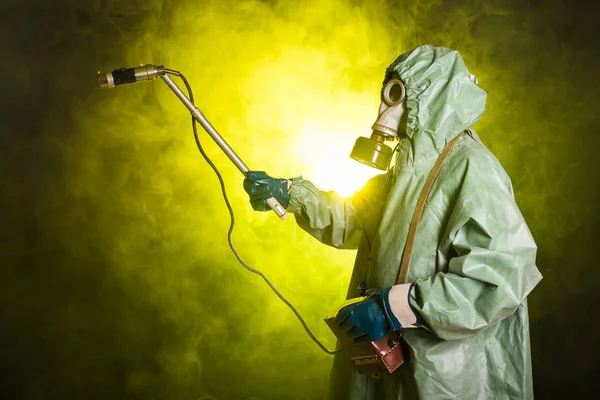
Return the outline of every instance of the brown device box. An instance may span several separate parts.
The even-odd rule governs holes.
[[[363,344],[357,344],[343,333],[339,330],[339,326],[335,323],[335,318],[340,308],[362,300],[366,297],[360,297],[346,301],[337,309],[335,313],[326,318],[325,321],[351,359],[357,371],[362,375],[375,375],[391,373],[393,372],[404,363],[404,359],[399,334],[395,332],[376,341]]]

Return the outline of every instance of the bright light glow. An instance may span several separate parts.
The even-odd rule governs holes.
[[[354,161],[349,156],[357,136],[350,132],[346,132],[338,127],[328,126],[324,123],[317,124],[313,123],[306,124],[298,135],[298,149],[306,164],[310,166],[310,176],[307,172],[306,177],[318,187],[323,190],[334,190],[344,197],[350,196],[362,187],[372,177],[383,172]]]

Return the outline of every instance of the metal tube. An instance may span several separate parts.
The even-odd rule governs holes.
[[[184,93],[173,81],[168,75],[162,75],[160,76],[176,95],[190,111],[194,119],[198,122],[217,144],[235,165],[245,177],[249,169],[246,165],[210,123],[202,113],[189,99]]]
[[[215,129],[201,112],[174,82],[168,75],[162,75],[160,76],[190,111],[194,118],[204,129],[242,173],[245,177],[249,171],[249,169],[245,164]],[[273,197],[272,197],[267,200],[267,204],[276,214],[279,218],[283,220],[287,219],[288,215],[284,207]]]

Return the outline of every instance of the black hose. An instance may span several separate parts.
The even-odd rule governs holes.
[[[324,351],[329,354],[336,354],[343,349],[330,350],[325,347],[315,336],[310,329],[303,318],[297,310],[281,293],[268,278],[264,273],[248,265],[240,256],[232,241],[232,235],[235,223],[235,218],[233,210],[227,195],[223,178],[218,169],[205,152],[200,142],[197,130],[196,121],[192,116],[192,124],[194,136],[198,148],[202,156],[214,171],[219,181],[223,197],[230,215],[230,224],[227,236],[229,246],[237,259],[242,266],[248,270],[262,277],[272,290],[291,310],[296,316],[311,339]],[[192,89],[184,75],[178,71],[165,69],[165,72],[180,77],[187,88],[189,99],[194,104],[194,99]]]

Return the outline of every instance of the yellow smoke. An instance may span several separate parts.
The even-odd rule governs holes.
[[[189,113],[165,85],[159,80],[102,91],[90,117],[82,113],[79,124],[80,134],[67,145],[65,153],[70,169],[65,178],[73,196],[88,199],[101,214],[94,227],[94,235],[110,259],[111,277],[129,295],[157,311],[166,329],[178,333],[151,355],[179,387],[191,387],[205,370],[227,368],[206,356],[212,352],[224,352],[223,359],[234,359],[242,370],[268,365],[261,377],[266,384],[279,380],[283,365],[305,366],[322,379],[306,394],[322,392],[332,358],[319,350],[309,339],[291,312],[271,292],[260,278],[247,272],[236,262],[225,242],[229,220],[216,177],[199,155],[191,131]],[[340,0],[266,4],[259,1],[156,2],[142,36],[127,39],[128,50],[118,65],[102,65],[105,70],[147,63],[160,64],[184,72],[194,90],[197,105],[251,169],[264,170],[276,177],[304,176],[322,188],[349,195],[362,186],[376,171],[352,161],[348,156],[357,136],[368,136],[378,108],[380,87],[385,67],[403,50],[398,28],[391,38],[382,6],[377,2],[361,8]],[[315,333],[330,349],[336,344],[322,319],[344,299],[355,252],[334,250],[320,244],[296,227],[294,221],[281,222],[271,213],[252,212],[242,185],[243,177],[200,128],[201,142],[223,175],[238,220],[233,241],[249,264],[264,271],[305,317]],[[132,374],[129,384],[134,392],[152,384],[152,375],[142,368]],[[277,348],[280,364],[265,361]],[[253,394],[251,387],[244,387],[239,393]]]
[[[198,105],[249,166],[282,178],[302,175],[322,188],[349,194],[373,172],[347,158],[356,136],[367,135],[375,116],[384,68],[400,53],[425,43],[458,49],[489,94],[486,113],[475,129],[511,175],[518,203],[540,247],[540,268],[545,278],[529,299],[532,321],[538,321],[531,338],[542,378],[555,374],[536,347],[546,345],[546,329],[561,312],[593,301],[597,279],[589,279],[595,265],[597,198],[594,188],[597,154],[597,83],[588,73],[597,62],[593,40],[585,40],[594,24],[586,11],[563,2],[448,1],[436,0],[264,0],[260,1],[204,0],[56,0],[48,2],[15,2],[5,14],[3,59],[7,67],[2,109],[5,113],[0,156],[2,183],[2,296],[9,305],[2,320],[7,364],[11,366],[3,392],[22,393],[24,398],[80,398],[92,392],[100,398],[209,399],[318,399],[325,390],[331,360],[309,340],[294,317],[259,278],[240,267],[224,240],[229,222],[216,177],[197,152],[190,128],[189,113],[160,80],[100,91],[95,85],[95,71],[153,63],[184,71],[194,89]],[[331,349],[336,343],[321,319],[344,298],[355,252],[325,248],[295,226],[293,219],[282,223],[271,213],[252,212],[242,188],[242,176],[201,130],[202,142],[224,176],[237,219],[234,240],[242,256],[253,266],[263,270],[306,317],[315,334]],[[578,315],[567,311],[566,325]]]

